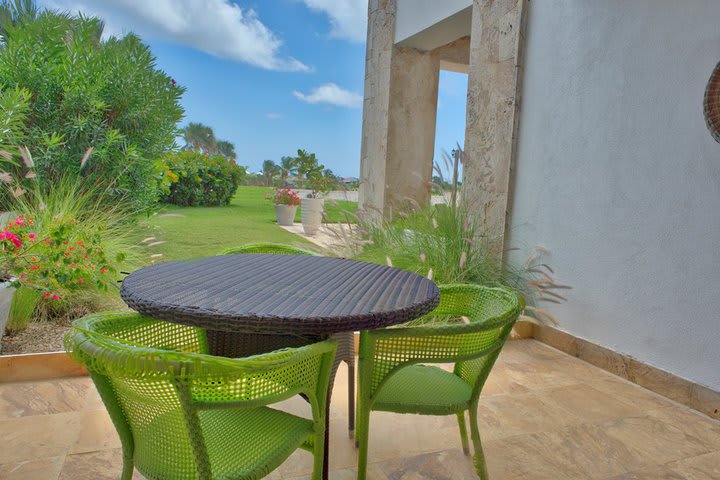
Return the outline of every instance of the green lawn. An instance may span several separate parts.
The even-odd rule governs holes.
[[[325,214],[325,221],[329,223],[348,223],[346,222],[356,223],[355,214],[358,208],[358,203],[353,201],[343,200],[336,200],[326,199],[324,203]],[[301,220],[301,210],[298,208],[295,220],[298,224]]]
[[[213,255],[227,247],[240,245],[245,243],[265,241],[284,243],[307,248],[313,246],[310,242],[277,226],[273,206],[265,197],[266,192],[272,192],[272,188],[247,186],[240,188],[230,205],[225,207],[183,207],[167,206],[152,216],[139,222],[133,234],[139,244],[141,261],[149,263],[154,258],[157,262]],[[327,201],[328,221],[334,222],[345,221],[344,210],[354,211],[358,208],[356,202],[340,201]],[[160,257],[150,257],[159,253]],[[154,240],[145,240],[152,236]]]

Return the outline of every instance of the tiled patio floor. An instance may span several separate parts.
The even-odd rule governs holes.
[[[486,387],[480,409],[481,431],[492,479],[598,479],[699,480],[720,479],[720,423],[532,340],[509,341]],[[90,381],[84,378],[42,382],[0,385],[0,478],[5,480],[118,479],[120,465],[119,441]],[[425,417],[376,413],[372,416],[369,478],[377,480],[442,480],[475,478],[470,459],[462,455],[455,417]],[[353,479],[356,453],[346,430],[346,375],[342,366],[333,399],[331,423],[331,479]],[[298,452],[268,478],[275,479],[308,479],[311,465],[309,453]],[[307,408],[303,401],[287,404],[293,412]]]

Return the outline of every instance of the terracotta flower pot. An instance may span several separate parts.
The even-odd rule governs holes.
[[[284,205],[275,204],[275,211],[278,225],[285,226],[292,226],[294,223],[295,214],[296,216],[297,205]]]

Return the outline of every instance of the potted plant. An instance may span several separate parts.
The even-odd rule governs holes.
[[[280,188],[282,189],[277,189],[273,197],[276,216],[278,225],[285,226],[293,226],[297,209],[301,202],[297,193],[290,188]]]
[[[314,153],[310,154],[304,150],[298,150],[298,156],[296,160],[298,174],[304,178],[306,188],[310,190],[306,197],[302,199],[301,214],[301,220],[305,234],[309,236],[317,233],[322,222],[324,205],[323,193],[329,191],[333,183],[334,176],[331,171],[318,162]]]
[[[15,289],[12,285],[13,279],[9,277],[0,278],[0,340],[2,337],[9,319],[10,310]]]

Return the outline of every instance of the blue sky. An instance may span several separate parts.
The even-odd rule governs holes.
[[[185,121],[201,122],[213,127],[218,137],[235,143],[239,162],[256,172],[264,159],[277,160],[302,148],[316,153],[320,161],[340,176],[357,176],[359,171],[367,0],[155,0],[41,0],[42,5],[100,16],[106,21],[106,33],[121,35],[129,31],[137,32],[151,47],[160,67],[188,89],[182,101],[186,111]],[[464,133],[466,76],[442,71],[439,98],[436,159],[441,149],[451,149]]]

